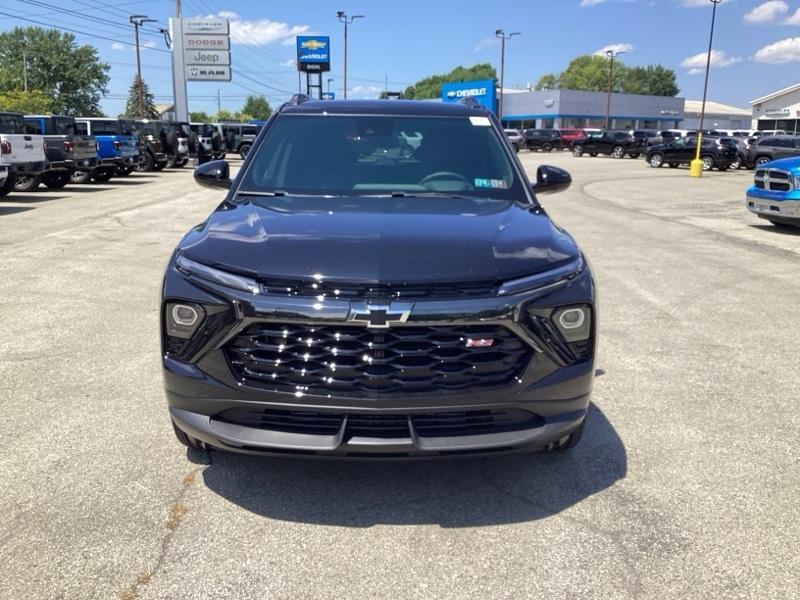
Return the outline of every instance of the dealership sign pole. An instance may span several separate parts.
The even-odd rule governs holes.
[[[212,18],[188,19],[178,18],[170,19],[170,28],[173,41],[172,58],[173,83],[175,103],[175,113],[178,121],[189,121],[188,101],[186,81],[231,81],[231,73],[229,25],[228,19]]]

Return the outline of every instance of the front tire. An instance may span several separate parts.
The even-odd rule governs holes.
[[[14,184],[14,190],[20,192],[30,192],[36,190],[41,182],[41,175],[31,176],[33,175],[21,174],[23,175],[18,175]]]
[[[109,181],[112,177],[114,173],[113,169],[96,169],[92,174],[92,178],[94,182],[101,183],[105,183]]]
[[[649,163],[651,167],[656,168],[661,168],[664,163],[664,158],[663,154],[659,153],[653,153],[649,159]]]
[[[547,153],[551,152],[553,148],[551,144],[547,143],[546,143],[542,145],[541,149],[542,151]]]
[[[137,165],[137,170],[140,172],[149,172],[154,169],[155,163],[153,156],[147,151],[140,159]]]
[[[252,146],[251,144],[243,144],[240,148],[239,150],[239,154],[242,160],[246,159],[247,156]]]
[[[618,145],[613,148],[612,152],[612,156],[617,159],[621,159],[624,158],[625,154],[625,150],[623,146]]]
[[[60,171],[56,172],[52,172],[43,174],[42,181],[48,189],[63,189],[71,180],[70,172],[65,171]]]
[[[772,158],[764,156],[761,156],[756,159],[755,164],[756,168],[760,167],[769,162],[771,162]]]
[[[709,171],[713,169],[715,165],[715,161],[714,161],[713,157],[707,155],[700,157],[703,165],[703,171]]]
[[[188,448],[198,450],[203,450],[206,446],[202,442],[190,436],[177,427],[173,420],[172,424],[174,432],[176,437],[180,443]]]
[[[91,171],[76,171],[71,174],[70,182],[74,184],[83,184],[87,183],[92,179],[92,175]]]
[[[574,157],[580,157],[583,155],[584,151],[583,146],[579,144],[573,146],[572,153]]]

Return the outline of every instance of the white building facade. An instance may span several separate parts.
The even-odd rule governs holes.
[[[751,101],[752,111],[752,129],[765,130],[782,129],[790,133],[800,132],[800,84],[796,84]]]

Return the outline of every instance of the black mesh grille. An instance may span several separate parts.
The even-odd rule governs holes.
[[[385,415],[326,413],[319,412],[237,408],[227,410],[215,416],[215,420],[258,429],[317,435],[334,435],[338,433],[346,416],[345,440],[355,437],[390,438],[408,438],[410,434],[408,423],[410,417],[415,433],[418,437],[450,437],[499,433],[535,428],[543,423],[542,417],[520,409],[493,409],[415,414],[391,414]]]
[[[494,282],[484,282],[449,284],[432,284],[366,285],[338,284],[333,282],[300,281],[292,280],[272,280],[262,283],[263,292],[270,295],[313,297],[320,296],[356,299],[370,298],[393,299],[454,299],[466,297],[485,297],[493,295],[496,287]]]
[[[400,326],[385,330],[371,330],[362,326],[345,325],[339,326],[283,325],[272,323],[259,323],[251,326],[225,347],[225,352],[236,376],[246,385],[311,393],[371,396],[451,391],[502,386],[515,380],[530,360],[531,348],[504,326],[421,327]],[[477,344],[477,340],[484,340],[484,345]]]

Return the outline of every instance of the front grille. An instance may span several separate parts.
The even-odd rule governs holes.
[[[541,417],[521,409],[490,409],[413,414],[389,414],[385,415],[328,413],[322,412],[244,408],[233,408],[214,416],[215,420],[256,429],[315,435],[336,435],[347,418],[344,441],[354,437],[364,437],[394,439],[409,438],[411,434],[409,424],[410,419],[416,436],[421,438],[442,437],[452,437],[500,433],[536,428],[544,422]]]
[[[766,190],[787,192],[792,190],[792,182],[789,173],[773,169],[760,169],[756,171],[754,180],[757,188]]]
[[[438,327],[400,326],[378,331],[355,325],[326,326],[268,323],[258,323],[251,326],[226,345],[224,351],[235,376],[245,385],[279,390],[317,394],[351,395],[365,397],[379,397],[383,395],[455,392],[473,388],[499,387],[514,382],[531,359],[531,348],[507,328],[497,325],[442,326]],[[494,340],[489,347],[468,347],[468,340]]]
[[[390,285],[380,284],[370,285],[338,284],[334,282],[283,280],[270,280],[261,284],[262,292],[269,295],[312,297],[322,296],[332,298],[340,297],[351,299],[377,298],[384,299],[453,299],[475,297],[487,297],[496,293],[496,284],[492,282],[482,282],[451,284],[406,284]]]

